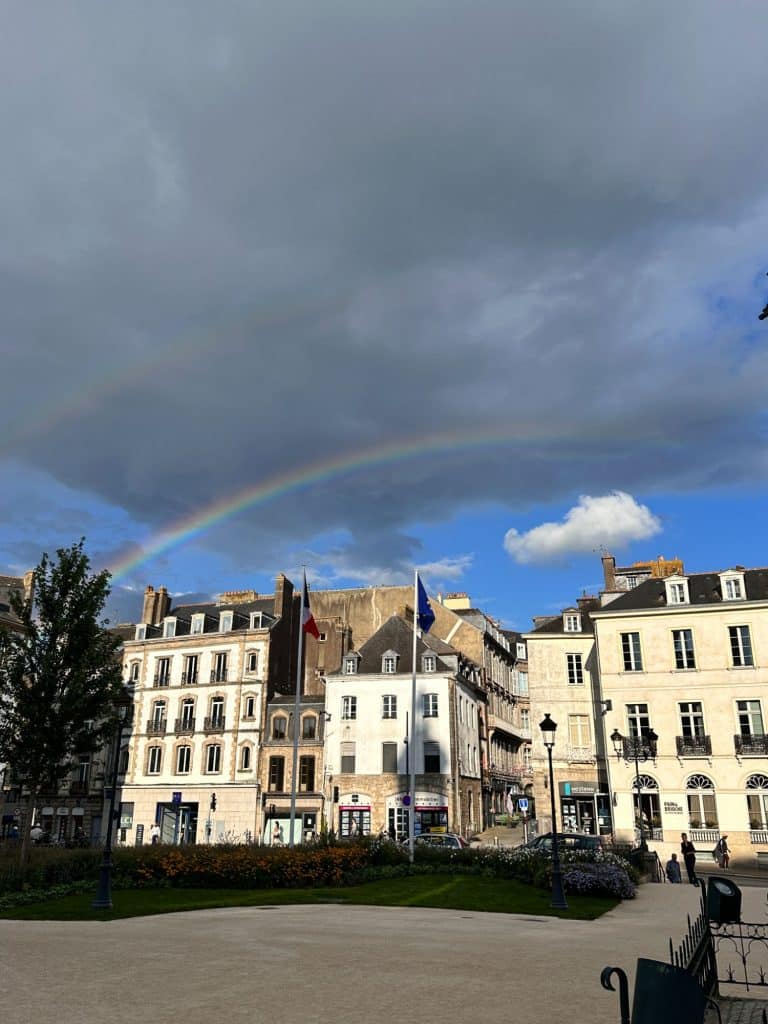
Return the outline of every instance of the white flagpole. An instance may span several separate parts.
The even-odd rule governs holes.
[[[416,807],[416,746],[415,742],[416,720],[416,674],[417,642],[418,610],[418,572],[414,571],[414,580],[413,629],[412,664],[411,713],[409,748],[410,766],[409,849],[409,859],[412,864],[414,860],[415,819]]]
[[[306,573],[304,569],[300,609],[298,647],[295,697],[293,719],[293,751],[291,781],[290,819],[289,826],[289,846],[294,848],[294,825],[296,814],[296,805],[299,740],[300,718],[300,707],[303,647],[304,625],[303,621],[306,592]]]

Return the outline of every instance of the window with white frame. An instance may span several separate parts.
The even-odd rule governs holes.
[[[433,693],[423,695],[423,717],[438,717],[438,694]]]
[[[589,720],[589,716],[577,714],[569,714],[568,719],[568,733],[569,743],[571,747],[580,748],[589,748],[591,745],[591,740]]]
[[[672,631],[675,662],[676,669],[695,669],[695,659],[692,630],[688,629],[680,629]]]
[[[524,708],[520,710],[520,714],[521,728],[525,730],[530,730],[530,712],[528,708]]]
[[[247,744],[241,747],[240,762],[240,771],[248,771],[251,767],[251,747]]]
[[[744,625],[742,626],[729,626],[729,634],[732,662],[733,667],[753,667],[754,663],[750,632],[749,626]]]
[[[199,655],[185,655],[182,676],[182,684],[192,685],[196,684],[198,680],[198,667]]]
[[[737,716],[741,738],[763,737],[764,729],[761,702],[758,698],[754,700],[737,700]]]
[[[263,614],[261,611],[251,612],[250,619],[250,629],[261,629],[263,625]]]
[[[195,719],[195,701],[190,698],[182,701],[181,708],[181,715],[180,724],[183,729],[194,729]]]
[[[129,680],[132,682],[137,682],[139,678],[140,672],[140,664],[138,661],[134,661],[130,664],[129,673]]]
[[[669,605],[689,604],[688,587],[688,581],[685,579],[676,579],[671,577],[665,580],[666,598]]]
[[[698,701],[679,702],[679,707],[682,735],[685,740],[700,739],[705,736],[705,729],[702,702]]]
[[[233,623],[233,611],[225,611],[220,613],[219,618],[219,632],[226,632],[231,631]]]
[[[157,659],[156,664],[156,669],[154,679],[154,686],[170,686],[171,660],[169,657],[162,657]]]
[[[153,746],[148,749],[147,774],[153,775],[161,772],[162,759],[162,748],[159,746]]]
[[[516,657],[522,660],[526,660],[527,656],[526,644],[519,641],[516,645]]]
[[[528,695],[528,672],[518,671],[517,676],[518,695],[524,696]]]
[[[207,746],[206,753],[206,773],[211,774],[220,772],[221,764],[221,746],[217,744]]]
[[[344,665],[344,670],[345,674],[350,675],[357,674],[358,662],[358,655],[350,655],[345,658]]]
[[[315,739],[317,736],[317,716],[313,714],[308,714],[302,717],[302,738],[306,740]]]
[[[703,828],[713,830],[718,828],[718,818],[714,783],[708,776],[701,774],[696,774],[687,779],[686,788],[690,829],[698,829]]]
[[[191,762],[191,747],[188,745],[184,745],[177,748],[176,759],[176,774],[185,774],[190,772]]]
[[[581,617],[580,613],[574,613],[565,613],[563,616],[565,632],[581,632]]]
[[[223,726],[224,720],[224,712],[225,702],[223,697],[216,696],[211,700],[210,709],[210,726],[219,727]]]
[[[341,719],[347,721],[356,720],[357,716],[357,696],[348,695],[346,696],[342,696]]]
[[[566,655],[568,684],[571,685],[583,685],[584,681],[583,675],[582,656],[580,653],[570,653]]]
[[[648,707],[647,703],[634,703],[626,705],[627,720],[630,737],[634,738],[645,737],[651,729]]]
[[[191,634],[196,635],[203,634],[205,625],[205,613],[197,613],[192,616],[191,623]]]
[[[173,617],[164,619],[163,632],[164,638],[173,638],[176,633],[176,618]]]
[[[259,670],[259,652],[255,651],[250,651],[246,657],[246,671],[250,674],[257,674]]]
[[[213,657],[213,668],[211,674],[211,682],[226,682],[228,671],[228,654],[225,652],[216,652]]]
[[[272,739],[282,740],[286,738],[287,732],[287,718],[284,714],[274,715],[272,722]]]
[[[243,718],[247,720],[255,718],[256,712],[256,697],[252,695],[247,695],[244,700],[243,709]]]
[[[424,743],[424,773],[440,773],[441,769],[440,756],[440,746],[438,742],[430,741]]]
[[[326,642],[327,637],[327,633],[320,631],[317,639],[318,643],[322,643]]]
[[[742,599],[743,595],[742,583],[740,579],[734,577],[725,580],[725,590],[724,595],[726,600],[738,600]]]
[[[152,711],[152,725],[156,728],[161,726],[166,721],[166,702],[162,700],[153,702]]]
[[[142,624],[136,626],[135,639],[138,641],[142,641],[146,639],[146,625]]]
[[[764,832],[768,831],[768,775],[761,773],[751,775],[746,781],[746,789],[747,805],[750,831],[759,831]]]
[[[382,719],[397,719],[397,695],[385,694],[382,698]]]
[[[643,667],[639,632],[621,633],[621,638],[623,665],[623,670],[627,672],[642,671]]]
[[[382,658],[382,672],[385,674],[392,674],[396,673],[398,656],[393,652],[387,652]]]
[[[422,668],[425,673],[434,673],[436,670],[436,657],[433,655],[424,655],[422,662]]]
[[[532,753],[530,745],[523,746],[523,761],[524,769],[526,773],[530,773],[532,766]]]

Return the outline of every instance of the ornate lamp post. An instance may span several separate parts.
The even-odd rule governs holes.
[[[539,725],[548,756],[549,785],[551,800],[552,828],[552,894],[551,907],[555,909],[568,909],[564,891],[558,844],[552,752],[554,745],[557,725],[547,712]]]
[[[112,768],[111,791],[106,839],[100,871],[96,895],[92,903],[92,909],[111,909],[113,905],[111,897],[112,841],[117,785],[119,770],[121,738],[124,726],[128,723],[132,700],[131,696],[125,687],[121,695],[115,702],[115,708],[117,719],[115,739],[114,756]]]
[[[646,853],[648,848],[643,827],[641,797],[640,772],[640,761],[646,762],[650,756],[655,759],[657,748],[658,736],[652,728],[642,735],[626,738],[622,736],[618,729],[614,729],[610,737],[618,760],[622,755],[628,760],[630,754],[633,758],[635,763],[635,787],[637,795],[637,812],[640,835],[640,849]]]

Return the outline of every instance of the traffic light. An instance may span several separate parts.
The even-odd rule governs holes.
[[[339,786],[334,786],[333,791],[333,802],[338,804],[340,793]]]
[[[211,796],[210,805],[210,810],[215,811],[217,807],[217,800],[216,795],[214,792]]]

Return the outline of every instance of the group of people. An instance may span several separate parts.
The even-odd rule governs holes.
[[[681,852],[689,883],[695,886],[699,886],[699,880],[695,872],[696,858],[696,848],[686,833],[681,833]],[[713,850],[713,858],[721,869],[727,869],[730,861],[730,852],[727,842],[728,835],[723,835],[718,841]],[[667,878],[671,883],[682,883],[680,862],[676,853],[672,853],[665,870]]]

